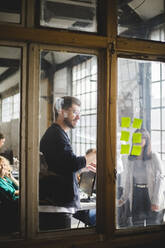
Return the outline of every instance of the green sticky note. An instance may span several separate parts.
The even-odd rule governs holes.
[[[121,154],[129,154],[130,149],[130,145],[129,144],[125,145],[122,144],[121,147]]]
[[[122,117],[121,120],[121,126],[122,128],[126,128],[130,127],[131,119],[130,117]]]
[[[132,126],[133,128],[140,129],[143,121],[142,119],[134,118]]]
[[[133,133],[133,141],[134,145],[136,143],[141,143],[142,139],[142,134],[140,133]]]
[[[127,141],[129,141],[130,133],[131,132],[125,131],[121,131],[121,136],[120,140],[123,141],[129,142]]]
[[[141,154],[142,147],[137,145],[133,145],[131,153],[131,155],[140,156]]]

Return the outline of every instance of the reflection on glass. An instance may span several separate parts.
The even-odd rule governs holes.
[[[92,78],[97,79],[97,57],[92,55],[86,55],[66,52],[50,51],[45,50],[41,52],[40,102],[40,117],[39,121],[40,125],[40,165],[39,188],[39,227],[40,231],[83,227],[96,225],[96,141],[97,119],[97,108],[96,104],[97,100],[97,80],[93,81]],[[92,70],[92,65],[95,65],[95,70]]]
[[[0,1],[0,22],[15,23],[20,23],[21,21],[21,0],[9,1],[11,0],[6,0],[4,1]]]
[[[79,0],[75,1],[67,0],[63,1],[59,0],[41,0],[41,7],[40,11],[41,15],[40,20],[40,25],[49,27],[66,29],[80,31],[93,32],[97,32],[96,10],[97,2],[96,0],[92,0],[82,1]]]
[[[13,47],[0,46],[0,218],[1,222],[0,229],[0,234],[3,234],[17,232],[19,231],[19,206],[18,202],[19,198],[19,162],[20,158],[19,155],[20,117],[20,87],[21,73],[20,69],[21,61],[21,49]]]
[[[164,223],[163,210],[164,206],[163,206],[165,186],[164,181],[164,172],[163,168],[165,163],[164,159],[163,136],[163,109],[161,100],[162,96],[162,79],[161,69],[159,70],[160,74],[155,84],[154,68],[159,64],[160,68],[162,68],[162,63],[138,60],[118,58],[118,92],[117,111],[118,115],[117,132],[117,177],[116,212],[116,229],[127,228],[132,228],[142,226],[144,227],[150,225],[159,225]],[[130,68],[135,68],[135,70],[131,70]],[[158,100],[160,104],[156,104]],[[155,85],[157,86],[155,90]]]
[[[164,12],[164,1],[162,0],[156,0],[158,1],[152,0],[129,0],[131,1],[123,0],[118,0],[118,35],[125,37],[144,39],[148,40],[165,41],[165,33],[164,29],[165,25]]]

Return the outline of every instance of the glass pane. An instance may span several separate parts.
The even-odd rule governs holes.
[[[160,129],[160,109],[152,109],[151,114],[151,128],[154,129]]]
[[[45,50],[41,52],[40,95],[39,103],[40,109],[39,119],[40,141],[40,163],[39,186],[39,231],[76,228],[96,225],[96,152],[92,152],[96,147],[97,119],[97,80],[93,81],[90,80],[92,73],[96,73],[96,67],[93,72],[92,65],[96,66],[97,56],[72,53]],[[87,160],[84,158],[86,154]]]
[[[95,0],[87,0],[83,1],[79,0],[75,1],[76,0],[41,0],[40,19],[40,25],[50,27],[63,29],[80,31],[91,32],[97,32],[97,24],[96,17],[97,1]]]
[[[165,63],[162,63],[162,79],[165,80]]]
[[[162,111],[162,129],[165,130],[165,108],[163,108]]]
[[[162,144],[163,142],[162,147],[162,152],[165,153],[165,131],[163,132],[162,133]],[[165,154],[164,153],[164,155],[165,155]]]
[[[152,149],[153,150],[156,152],[160,153],[161,151],[161,133],[158,131],[154,131],[156,132],[152,131],[151,133],[151,137]]]
[[[165,166],[165,154],[162,154],[162,159]]]
[[[17,0],[13,1],[9,0],[4,0],[6,1],[0,1],[0,22],[16,23],[20,23],[21,21],[21,0]]]
[[[164,207],[161,201],[164,197],[165,186],[164,185],[164,165],[162,160],[163,156],[162,152],[164,143],[162,134],[162,130],[165,126],[162,119],[164,114],[162,109],[161,100],[158,107],[153,107],[161,97],[161,92],[160,90],[161,82],[157,83],[153,83],[153,71],[157,62],[146,61],[130,59],[118,58],[118,82],[117,105],[117,131],[116,162],[117,166],[116,201],[116,229],[142,227],[150,225],[158,225],[164,223],[163,212]],[[135,70],[130,70],[130,68],[135,68]],[[160,68],[162,65],[160,62]]]
[[[163,81],[162,84],[162,104],[165,108],[165,81]],[[165,72],[164,71],[164,73],[165,73]]]
[[[0,235],[9,234],[15,232],[19,232],[20,227],[19,226],[19,191],[20,193],[19,184],[19,177],[20,153],[19,149],[20,145],[20,96],[21,70],[21,48],[12,47],[6,46],[0,46],[0,218],[1,222],[0,231]],[[1,167],[3,163],[5,166]]]
[[[151,92],[152,96],[151,100],[152,98],[152,104],[151,102],[152,107],[155,107],[160,106],[160,83],[152,83]]]
[[[118,35],[125,37],[144,39],[146,40],[165,41],[165,32],[164,5],[164,0],[156,0],[158,1],[152,0],[148,1],[142,0],[129,0],[131,1],[125,0],[118,0]]]
[[[156,81],[160,80],[160,63],[159,62],[156,62],[152,63],[152,69],[151,73],[152,77],[152,81]]]

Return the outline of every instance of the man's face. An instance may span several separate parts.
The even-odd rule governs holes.
[[[0,139],[0,148],[4,145],[5,141],[5,139]]]
[[[72,104],[72,108],[71,106],[68,110],[64,110],[64,122],[66,126],[67,124],[67,127],[71,128],[75,128],[77,123],[80,118],[80,107],[78,105]]]

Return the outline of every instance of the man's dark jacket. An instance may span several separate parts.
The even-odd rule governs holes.
[[[77,156],[73,153],[69,138],[66,132],[57,124],[53,123],[46,131],[41,139],[40,144],[40,152],[42,152],[44,156],[48,166],[48,171],[54,172],[57,175],[47,176],[40,180],[40,200],[44,199],[48,199],[53,205],[67,207],[72,207],[79,208],[79,194],[77,178],[76,173],[78,171],[86,166],[86,160],[84,156]]]

